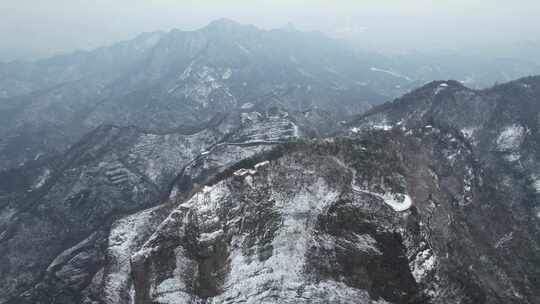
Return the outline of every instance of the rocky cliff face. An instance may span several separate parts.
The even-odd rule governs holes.
[[[359,133],[360,123],[353,138],[296,143],[275,148],[271,153],[245,160],[203,186],[188,199],[179,201],[153,234],[137,248],[131,250],[131,282],[127,283],[125,303],[222,303],[257,302],[418,303],[535,303],[540,297],[533,287],[538,280],[538,223],[534,203],[535,181],[508,166],[516,160],[495,150],[491,156],[479,153],[481,147],[466,134],[449,123],[456,116],[439,114],[448,121],[439,123],[433,117],[426,121],[401,118],[394,122],[375,119],[383,115],[376,110],[362,119],[373,126]],[[476,102],[487,108],[493,101],[486,92],[471,91],[460,86],[458,90],[480,95]],[[504,129],[493,140],[499,148],[509,137]],[[530,90],[533,79],[525,79],[516,84]],[[438,82],[432,92],[435,96],[448,86]],[[453,97],[458,104],[463,104],[464,114],[471,103]],[[495,92],[510,98],[500,87]],[[512,108],[530,105],[517,103],[507,107]],[[517,117],[512,113],[506,113],[512,120]],[[417,106],[412,111],[425,112]]]
[[[132,292],[126,303],[207,303],[274,302],[399,303],[409,302],[418,303],[535,303],[539,295],[532,287],[537,280],[538,242],[535,223],[521,219],[524,206],[507,204],[492,183],[491,169],[480,164],[470,142],[455,130],[425,126],[391,131],[369,131],[354,139],[340,139],[291,144],[278,148],[264,161],[260,158],[236,167],[229,177],[206,185],[189,199],[178,204],[149,239],[138,249],[132,251]]]
[[[540,280],[538,267],[539,255],[538,255],[540,219],[538,211],[540,201],[538,184],[539,126],[540,104],[538,100],[540,84],[538,77],[529,77],[481,91],[475,91],[464,87],[455,82],[438,82],[432,83],[387,105],[383,106],[360,118],[349,131],[353,134],[369,127],[407,131],[411,128],[418,127],[430,130],[448,130],[468,144],[475,160],[479,165],[483,190],[477,194],[480,203],[468,206],[467,218],[478,223],[474,229],[476,234],[491,247],[497,258],[491,260],[484,255],[476,256],[483,263],[477,267],[492,271],[503,280],[511,283],[506,287],[489,284],[492,293],[497,294],[504,291],[508,294],[514,294],[515,298],[507,302],[538,302],[538,293],[530,287]],[[470,246],[479,247],[478,242],[473,242]],[[454,155],[450,154],[446,158],[452,159]]]
[[[301,303],[305,302],[326,303],[446,303],[534,302],[534,292],[528,282],[508,279],[521,271],[504,263],[504,252],[511,252],[507,237],[492,243],[481,229],[511,219],[512,210],[500,205],[491,218],[483,215],[490,202],[483,201],[483,192],[490,192],[483,183],[483,175],[466,142],[442,130],[421,128],[408,133],[379,131],[369,132],[356,139],[301,141],[281,145],[246,158],[193,187],[187,196],[174,191],[167,203],[122,218],[113,223],[104,247],[106,260],[87,284],[78,301],[93,303]],[[66,252],[88,252],[85,241]],[[50,269],[66,258],[64,253],[51,264]],[[214,150],[201,166],[213,159]],[[51,294],[40,294],[42,302]],[[72,258],[67,265],[74,267]],[[56,302],[66,301],[59,297]]]
[[[484,175],[466,141],[440,129],[414,129],[407,133],[379,131],[365,134],[360,138],[296,143],[278,147],[266,157],[253,159],[233,168],[227,176],[206,185],[187,200],[178,203],[156,230],[139,248],[131,250],[131,281],[125,303],[359,303],[475,303],[512,302],[533,303],[539,297],[531,287],[531,281],[517,279],[528,270],[503,261],[514,251],[510,244],[517,234],[486,237],[486,230],[500,223],[513,221],[511,208],[504,206],[494,207],[484,198],[494,190],[484,184]],[[518,236],[534,243],[534,236],[524,232]],[[535,247],[529,243],[531,254]]]
[[[470,144],[477,160],[492,174],[491,185],[496,188],[512,194],[505,197],[502,202],[517,209],[524,207],[523,220],[530,215],[531,224],[536,222],[535,218],[538,212],[538,174],[540,130],[540,104],[538,100],[540,93],[540,77],[529,77],[481,91],[471,90],[455,82],[434,82],[393,102],[375,109],[350,125],[349,132],[353,134],[367,128],[398,129],[406,130],[411,127],[437,127],[452,130]]]
[[[176,132],[154,133],[134,128],[124,128],[105,126],[97,129],[59,158],[33,162],[27,166],[2,173],[3,180],[14,177],[18,178],[18,182],[2,185],[0,228],[0,250],[3,259],[0,298],[3,302],[11,298],[14,303],[39,301],[60,303],[80,300],[83,294],[92,292],[88,288],[95,275],[108,275],[110,271],[101,269],[109,263],[109,254],[114,259],[116,252],[124,257],[121,263],[129,262],[123,248],[111,249],[107,242],[117,242],[123,236],[115,236],[116,226],[133,225],[131,218],[123,218],[132,213],[159,205],[170,195],[189,195],[196,184],[221,171],[236,162],[282,141],[299,136],[299,131],[286,112],[245,114],[241,117],[232,115],[217,118],[204,128],[188,133]],[[144,228],[129,228],[133,238],[140,241],[160,223],[159,216],[165,216],[169,207],[165,206],[145,212],[158,218],[149,218]],[[129,277],[129,271],[122,274]]]

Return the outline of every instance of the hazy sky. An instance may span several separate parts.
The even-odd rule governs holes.
[[[142,32],[177,28],[186,30],[200,28],[213,19],[224,17],[266,28],[281,27],[290,21],[298,28],[306,30],[318,30],[340,36],[346,36],[367,47],[399,50],[460,48],[477,45],[540,39],[540,0],[532,0],[349,0],[272,0],[201,0],[197,1],[175,0],[0,0],[0,59],[8,59],[36,54],[42,55],[82,48],[92,48],[131,38]]]

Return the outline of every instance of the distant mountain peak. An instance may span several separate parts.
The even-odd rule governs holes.
[[[240,28],[253,27],[248,25],[241,24],[238,22],[234,20],[226,18],[220,18],[210,22],[204,29],[208,29],[215,30],[215,29],[222,30],[228,30]]]

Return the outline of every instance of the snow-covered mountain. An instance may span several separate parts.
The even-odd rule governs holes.
[[[146,233],[151,233],[176,202],[190,196],[213,177],[222,174],[241,161],[270,149],[274,146],[301,136],[302,132],[286,112],[275,110],[267,113],[246,113],[235,115],[221,115],[199,130],[178,130],[160,133],[141,130],[134,127],[102,126],[87,135],[64,154],[55,158],[33,162],[23,167],[5,171],[0,174],[1,181],[14,180],[0,185],[0,250],[2,259],[0,284],[3,288],[0,294],[0,303],[8,301],[35,303],[61,303],[81,300],[81,296],[91,292],[93,276],[104,275],[103,280],[110,280],[112,284],[123,284],[129,281],[129,250],[137,248],[137,244],[120,244],[125,241],[144,241]],[[129,227],[127,232],[133,234],[114,236],[116,227],[123,221],[128,225],[140,225],[125,217],[147,208],[152,209],[144,213],[158,218],[149,218],[146,227]],[[119,242],[119,248],[111,247],[110,242]],[[99,296],[109,298],[110,290]],[[23,248],[35,248],[40,250],[27,250]]]
[[[538,154],[537,139],[540,87],[537,77],[524,79],[482,91],[471,90],[454,81],[434,82],[341,126],[342,134],[327,138],[313,137],[317,124],[309,124],[312,114],[318,122],[320,115],[310,112],[292,114],[276,107],[265,112],[246,111],[235,115],[221,115],[198,129],[158,133],[134,128],[100,127],[57,159],[42,159],[3,173],[18,181],[3,186],[1,199],[0,250],[3,258],[0,303],[410,303],[536,303],[540,297],[535,287],[539,277]]]
[[[305,111],[315,108],[331,110],[341,116],[359,113],[386,100],[398,83],[407,86],[392,76],[371,71],[366,58],[358,55],[354,49],[320,34],[286,30],[263,31],[249,25],[241,25],[229,20],[218,20],[199,30],[190,32],[176,30],[166,33],[150,33],[142,35],[133,40],[89,52],[80,52],[31,63],[13,63],[0,66],[0,119],[0,168],[10,168],[44,154],[63,151],[86,133],[102,124],[110,123],[120,126],[135,126],[147,129],[170,129],[182,125],[193,125],[209,119],[216,114],[244,109],[263,109],[278,105],[292,110]]]
[[[374,128],[385,132],[403,134],[413,140],[420,135],[429,134],[438,138],[439,144],[451,144],[458,152],[438,148],[430,151],[442,161],[433,168],[440,168],[443,173],[437,175],[441,187],[463,191],[464,198],[451,197],[453,213],[440,228],[450,233],[454,237],[444,236],[439,244],[432,243],[433,249],[439,256],[446,255],[449,269],[458,273],[467,273],[477,288],[476,292],[484,303],[534,303],[539,301],[540,295],[534,287],[540,278],[540,185],[539,181],[540,147],[540,76],[521,79],[484,90],[472,90],[455,81],[439,81],[431,83],[393,102],[380,106],[350,123],[348,133],[353,136]],[[471,161],[471,167],[465,170],[470,178],[441,181],[444,177],[453,175],[456,170],[461,171],[459,160],[463,152]],[[434,210],[443,207],[435,201]],[[454,259],[448,249],[457,254]],[[466,251],[470,257],[460,256]],[[430,168],[426,173],[433,174]],[[440,167],[445,162],[449,163]]]
[[[396,84],[414,85],[415,79],[362,57],[344,45],[317,34],[289,30],[263,31],[223,19],[195,32],[151,33],[113,47],[22,65],[47,77],[7,76],[0,81],[6,97],[1,104],[1,160],[0,185],[0,303],[82,303],[86,304],[209,303],[539,303],[540,273],[540,76],[525,78],[483,90],[473,90],[456,81],[435,81],[377,107]]]
[[[132,40],[90,51],[82,51],[33,62],[16,62],[0,64],[0,169],[12,168],[40,156],[63,152],[85,134],[102,124],[112,124],[120,126],[135,126],[146,129],[167,129],[198,124],[211,118],[216,114],[244,109],[264,109],[276,105],[298,111],[320,110],[333,112],[339,120],[363,112],[373,106],[392,99],[428,82],[442,77],[456,79],[473,87],[490,85],[497,80],[509,80],[540,72],[540,67],[533,62],[449,55],[431,56],[417,53],[391,57],[361,51],[342,41],[331,39],[318,32],[303,32],[288,28],[273,30],[263,30],[222,18],[199,30],[144,33]]]

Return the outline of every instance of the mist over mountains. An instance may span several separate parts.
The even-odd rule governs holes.
[[[137,303],[539,303],[540,274],[540,78],[540,67],[535,56],[522,57],[416,53],[385,55],[366,51],[346,41],[330,38],[319,32],[303,32],[290,27],[266,30],[221,18],[198,30],[144,33],[130,40],[89,51],[80,51],[35,61],[0,63],[0,303]]]
[[[328,38],[317,32],[306,33],[292,29],[262,30],[225,19],[220,19],[199,30],[188,32],[178,30],[142,34],[134,39],[91,51],[78,52],[33,62],[16,62],[0,65],[0,95],[2,99],[2,156],[0,160],[2,167],[11,167],[49,152],[61,151],[74,142],[83,134],[104,123],[153,129],[168,129],[183,125],[191,125],[210,119],[213,115],[252,104],[258,107],[281,105],[292,110],[304,111],[313,107],[334,112],[341,118],[364,111],[372,106],[397,97],[424,83],[437,79],[455,79],[472,88],[480,88],[540,72],[540,65],[524,60],[478,58],[478,56],[431,55],[415,54],[391,57],[360,51],[345,42]]]

